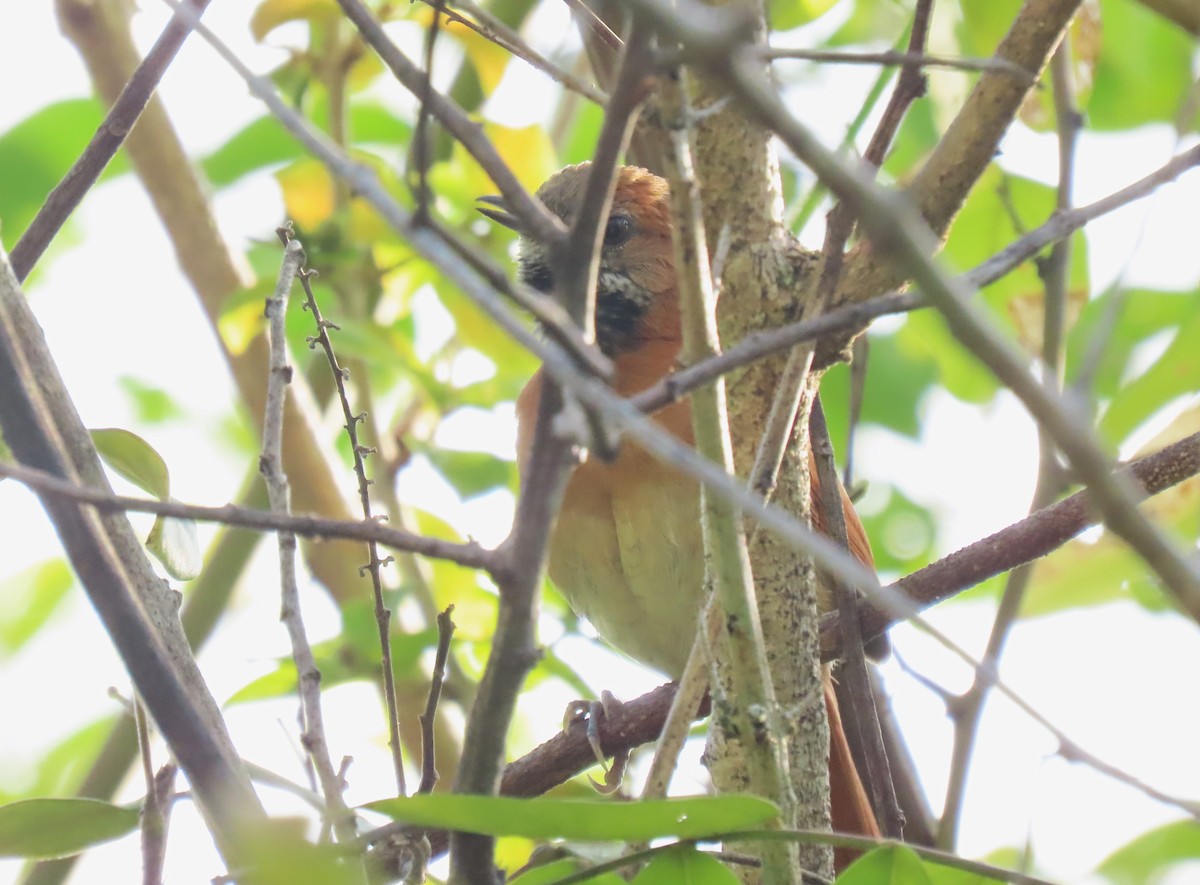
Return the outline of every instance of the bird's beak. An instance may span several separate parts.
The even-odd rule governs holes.
[[[487,206],[477,206],[477,211],[486,217],[514,231],[520,232],[520,227],[517,218],[507,211],[503,197],[498,195],[485,195],[477,198],[477,202],[488,204]]]

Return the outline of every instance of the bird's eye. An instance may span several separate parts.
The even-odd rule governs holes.
[[[603,243],[607,247],[620,246],[628,240],[633,231],[633,225],[631,219],[624,215],[613,215],[608,220],[606,224]]]

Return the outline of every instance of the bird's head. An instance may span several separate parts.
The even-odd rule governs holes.
[[[598,345],[606,355],[616,358],[650,340],[678,341],[679,325],[671,234],[669,191],[666,181],[641,167],[627,166],[620,168],[612,205],[605,227],[597,281],[595,326]],[[537,191],[538,199],[567,225],[573,224],[583,197],[591,163],[565,167],[546,181]],[[543,292],[551,292],[555,286],[549,247],[522,233],[519,250],[519,276],[524,283]],[[506,211],[500,198],[481,198],[500,210],[480,209],[487,216],[520,232],[516,219]]]

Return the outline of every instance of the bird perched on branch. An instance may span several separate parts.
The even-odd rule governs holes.
[[[549,546],[549,574],[577,613],[587,617],[608,643],[637,660],[677,679],[684,669],[704,602],[704,567],[698,482],[686,473],[656,460],[633,441],[627,441],[611,463],[592,458],[575,469],[569,480]],[[671,233],[669,193],[666,181],[644,169],[628,166],[620,169],[610,213],[606,222],[597,281],[595,327],[597,344],[614,365],[613,387],[618,394],[631,397],[673,372],[682,342]],[[877,837],[879,830],[847,747],[830,678],[826,670],[825,693],[831,724],[831,778],[834,828]],[[536,192],[545,206],[570,226],[582,201],[590,163],[561,169]],[[555,286],[549,247],[523,235],[520,245],[519,276],[529,286],[549,293]],[[525,472],[545,377],[539,370],[517,399],[519,467]],[[694,443],[689,402],[682,400],[653,415],[657,423],[686,444]],[[873,567],[873,556],[862,525],[843,489],[842,498],[851,551],[863,564]],[[501,210],[484,209],[484,214],[519,231],[520,227],[498,197],[484,199]],[[823,531],[815,463],[810,459],[815,528]],[[836,605],[823,587],[819,605],[827,611]]]

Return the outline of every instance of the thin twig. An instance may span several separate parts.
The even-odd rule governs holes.
[[[922,216],[905,196],[877,187],[859,168],[847,165],[821,144],[811,131],[792,116],[745,52],[721,42],[721,53],[710,53],[709,71],[726,79],[748,114],[777,133],[785,144],[820,176],[840,198],[851,204],[878,252],[888,256],[914,280],[945,317],[952,334],[1014,392],[1065,453],[1080,477],[1089,485],[1109,527],[1129,543],[1158,575],[1164,588],[1182,610],[1200,622],[1200,570],[1186,560],[1176,543],[1156,528],[1135,506],[1135,494],[1117,473],[1093,430],[1071,412],[1060,397],[1047,392],[1026,369],[1024,359],[969,298],[969,292],[931,259],[941,244]],[[656,2],[637,0],[639,7],[655,12],[656,22],[688,40],[713,41],[714,35],[683,24],[687,17],[668,16]]]
[[[75,210],[121,146],[156,89],[163,75],[210,0],[188,0],[191,11],[173,16],[109,110],[89,144],[40,207],[37,214],[12,249],[10,259],[18,280],[23,281],[67,219]]]
[[[164,765],[156,776],[153,768],[148,725],[145,710],[135,694],[132,705],[146,791],[140,815],[140,826],[143,885],[162,885],[166,856],[167,832],[172,805],[170,797],[172,793],[176,767],[172,764]]]
[[[828,845],[832,847],[854,849],[863,853],[878,848],[902,844],[926,861],[961,871],[988,881],[996,881],[1021,885],[1055,885],[1047,880],[929,848],[898,842],[884,838],[876,838],[818,830],[775,829],[737,831],[721,835],[721,842],[754,841]],[[584,870],[554,880],[554,885],[575,885],[601,875],[646,862],[661,854],[677,849],[679,844],[695,845],[694,841],[656,846],[589,866]],[[800,885],[830,881],[805,871]],[[756,860],[741,858],[740,862],[757,867]],[[733,858],[723,857],[727,862]]]
[[[1011,572],[998,605],[979,671],[967,692],[947,705],[954,727],[954,740],[943,811],[938,827],[938,846],[946,850],[954,850],[976,737],[990,686],[982,674],[997,673],[1007,640],[1015,624],[1034,570],[1030,563]],[[1060,239],[1038,266],[1045,286],[1042,356],[1043,384],[1057,394],[1062,390],[1064,332],[1071,258],[1071,237]],[[1075,150],[1082,119],[1075,106],[1073,78],[1071,72],[1070,41],[1062,41],[1052,59],[1051,70],[1059,140],[1059,181],[1056,198],[1056,212],[1069,212],[1072,205]],[[1045,430],[1038,425],[1039,467],[1031,513],[1048,505],[1061,494],[1063,482],[1056,449]]]
[[[578,369],[573,359],[553,343],[536,338],[504,308],[503,302],[448,249],[440,237],[410,227],[408,215],[386,192],[370,169],[355,163],[282,102],[272,86],[251,73],[226,47],[207,30],[200,31],[228,64],[244,78],[252,93],[264,101],[285,127],[336,175],[346,178],[397,230],[409,236],[415,248],[436,264],[508,334],[541,357],[548,372],[575,392],[585,403],[604,411],[609,420],[638,440],[650,454],[691,473],[713,493],[733,499],[744,512],[796,548],[812,555],[817,564],[865,591],[873,600],[879,591],[876,578],[827,541],[809,530],[775,507],[765,506],[748,490],[719,469],[698,457],[693,450],[665,433],[629,403],[614,397],[606,385]],[[899,612],[910,614],[913,606],[889,592],[886,597],[894,612],[885,615],[883,608],[873,614],[878,633]],[[1194,441],[1192,451],[1177,454],[1185,462],[1200,454]],[[954,645],[943,636],[938,640],[950,647]],[[1187,167],[1176,167],[1175,175]]]
[[[190,519],[264,531],[288,531],[300,536],[321,539],[341,539],[377,542],[394,549],[447,560],[469,568],[490,569],[494,564],[495,554],[474,542],[456,543],[390,528],[375,522],[339,520],[300,514],[281,514],[229,504],[215,507],[194,505],[172,500],[149,499],[117,495],[96,488],[77,485],[46,472],[12,463],[0,462],[0,477],[9,477],[37,491],[89,504],[104,512],[141,512],[183,519]]]
[[[425,97],[429,111],[480,165],[501,191],[508,210],[516,216],[530,233],[543,243],[559,243],[565,238],[566,230],[562,222],[527,192],[485,135],[480,125],[471,120],[452,100],[430,89]],[[359,0],[338,0],[339,6],[399,81],[415,96],[422,96],[425,90],[423,72],[409,61],[387,35],[373,13]],[[172,4],[176,0],[164,0]]]
[[[759,444],[750,476],[752,487],[768,501],[773,493],[785,453],[788,449],[815,354],[815,344],[806,342],[793,349],[777,382],[777,388]],[[841,274],[845,247],[853,231],[855,220],[851,207],[841,200],[829,213],[815,292],[805,305],[805,317],[818,318],[832,302]],[[867,169],[873,174],[879,167],[908,107],[925,90],[924,79],[918,66],[911,62],[904,65],[892,96],[870,141],[863,159]],[[909,52],[919,54],[925,46],[932,6],[931,0],[920,0],[916,7],[909,45]],[[865,682],[860,693],[865,697]]]
[[[622,49],[623,42],[591,8],[584,0],[563,0],[583,23],[589,31],[595,35],[605,46],[614,53],[618,53]]]
[[[314,272],[301,270],[300,278],[306,299],[304,307],[312,313],[317,335],[307,338],[310,349],[320,345],[329,365],[342,410],[345,430],[349,439],[358,489],[359,501],[364,520],[369,522],[381,519],[372,513],[369,488],[372,482],[367,478],[365,460],[374,450],[359,441],[358,425],[366,416],[353,414],[346,388],[348,373],[339,363],[328,331],[339,327],[323,318],[310,282]],[[381,558],[375,542],[370,539],[367,543],[368,561],[359,568],[360,575],[369,574],[371,578],[373,603],[381,655],[381,671],[388,722],[389,743],[398,795],[406,795],[406,788],[399,728],[399,714],[391,652],[391,611],[386,607],[381,570],[394,559],[391,555]]]
[[[901,594],[922,608],[933,605],[983,581],[1046,555],[1097,523],[1098,511],[1091,490],[1082,490],[891,584],[889,589]],[[1139,499],[1155,495],[1197,475],[1200,471],[1200,433],[1195,433],[1154,453],[1119,467],[1125,481],[1138,489]],[[880,634],[896,621],[870,603],[859,604],[864,636],[871,637]],[[821,630],[832,648],[836,643],[836,618],[826,616]]]
[[[294,533],[277,532],[282,599],[280,617],[288,632],[297,673],[297,683],[300,700],[301,742],[315,769],[326,804],[326,812],[342,842],[354,836],[353,813],[345,806],[342,782],[332,764],[325,734],[320,695],[320,676],[302,619],[296,570],[297,541]],[[278,232],[285,245],[278,283],[266,306],[267,328],[270,356],[260,469],[265,480],[272,511],[287,512],[290,508],[290,487],[282,466],[282,445],[286,388],[294,371],[288,361],[284,324],[288,295],[305,257],[300,242],[290,237],[290,230],[281,227]]]
[[[433,159],[428,126],[430,114],[429,101],[433,91],[432,82],[435,46],[440,33],[442,13],[445,0],[429,0],[433,10],[432,21],[425,35],[424,48],[424,67],[421,88],[417,94],[419,106],[417,119],[413,132],[412,149],[410,155],[416,166],[415,187],[416,204],[413,214],[413,224],[420,226],[425,225],[430,217],[430,191],[428,183],[428,171]],[[413,170],[409,169],[410,184]]]
[[[927,307],[929,302],[918,292],[892,292],[864,301],[842,305],[816,318],[803,320],[773,329],[753,332],[721,354],[697,364],[680,369],[631,399],[643,411],[651,413],[675,402],[695,389],[755,361],[785,350],[802,341],[828,337],[848,336],[865,327],[876,317]],[[964,288],[980,288],[1000,278],[1050,244],[1067,237],[1093,220],[1150,195],[1200,163],[1200,145],[1173,158],[1158,170],[1100,200],[1079,208],[1056,212],[1044,223],[958,278]]]
[[[697,718],[709,686],[711,647],[719,640],[722,620],[716,606],[707,605],[698,621],[697,639],[693,645],[683,672],[678,680],[673,698],[657,741],[641,795],[643,799],[665,798],[669,785],[690,730],[690,723]]]
[[[444,9],[443,14],[449,19],[474,32],[484,39],[497,45],[546,75],[566,89],[602,106],[607,102],[607,96],[594,86],[581,80],[539,53],[515,31],[494,14],[470,0],[454,0],[454,5],[470,14],[474,20],[458,14],[450,9]],[[421,0],[429,5],[435,5],[438,0]]]
[[[454,606],[450,605],[442,612],[437,615],[438,640],[426,708],[419,718],[422,729],[422,760],[421,777],[416,793],[421,794],[431,793],[438,780],[435,751],[436,747],[434,730],[436,722],[436,713],[446,673],[446,665],[455,625],[451,617]]]
[[[1083,764],[1108,777],[1134,789],[1155,800],[1183,811],[1195,820],[1200,821],[1200,802],[1164,792],[1085,750],[1034,708],[993,673],[989,678],[989,686],[1003,695],[1034,721],[1047,730],[1059,743],[1058,753],[1066,760]],[[950,692],[926,675],[913,671],[907,663],[904,668],[915,677],[919,683],[944,700],[954,696]]]
[[[1005,74],[1032,84],[1037,79],[1036,74],[1023,68],[1004,58],[973,58],[946,56],[921,52],[884,51],[880,52],[865,52],[833,50],[778,48],[759,49],[759,55],[769,60],[803,60],[834,64],[894,66],[937,67],[968,71],[992,71]]]

